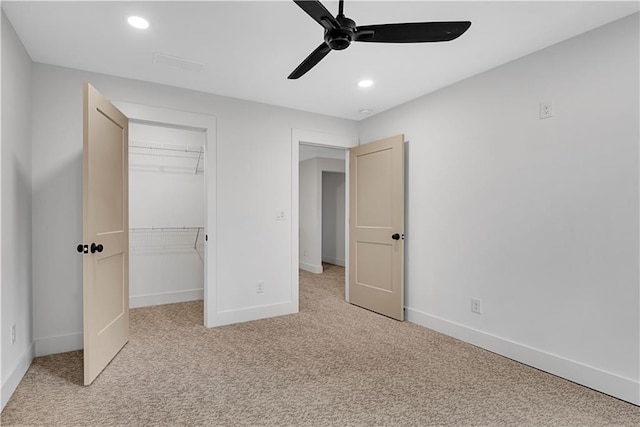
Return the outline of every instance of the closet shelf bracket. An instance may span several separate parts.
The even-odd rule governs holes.
[[[198,174],[198,170],[200,162],[203,152],[203,150],[201,149],[198,154],[197,163],[195,168],[195,172],[196,176]]]
[[[195,250],[197,249],[197,245],[200,233],[201,227],[198,227],[194,243],[193,248]]]

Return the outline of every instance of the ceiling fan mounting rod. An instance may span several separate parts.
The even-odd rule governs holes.
[[[339,9],[338,16],[344,16],[343,13],[343,6],[344,0],[339,0]]]

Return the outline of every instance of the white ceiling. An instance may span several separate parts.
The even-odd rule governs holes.
[[[344,13],[361,25],[385,23],[451,20],[471,20],[472,27],[457,40],[445,43],[395,44],[354,43],[344,51],[332,52],[317,66],[299,80],[289,80],[285,77],[322,41],[323,29],[291,1],[139,2],[20,2],[2,1],[2,6],[33,61],[137,79],[357,120],[366,117],[359,111],[367,107],[377,113],[504,63],[638,11],[638,1],[500,2],[366,1],[346,0]],[[200,73],[151,63],[154,51],[205,64]],[[134,14],[146,17],[152,25],[145,31],[132,29],[126,22],[126,17]],[[364,78],[375,80],[374,86],[366,89],[357,88],[357,82]],[[337,1],[324,1],[324,5],[332,12],[337,12]]]

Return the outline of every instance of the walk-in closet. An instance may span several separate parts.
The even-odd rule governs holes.
[[[202,299],[204,280],[204,223],[205,203],[204,180],[204,132],[137,123],[131,123],[129,134],[129,189],[130,257],[130,304],[132,308]]]

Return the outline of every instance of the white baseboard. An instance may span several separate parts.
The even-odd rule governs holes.
[[[322,274],[323,270],[323,269],[322,265],[315,265],[307,263],[301,262],[299,264],[299,268],[306,271],[316,274]]]
[[[25,351],[18,360],[16,366],[8,377],[4,379],[0,393],[1,407],[3,409],[11,397],[30,366],[35,356],[35,342],[33,342]]]
[[[35,339],[35,353],[36,357],[79,350],[83,349],[84,344],[83,339],[83,332],[75,333]],[[148,295],[136,296],[130,296],[130,308],[134,308],[147,306],[182,302],[203,299],[203,289],[193,290]]]
[[[284,302],[260,306],[250,307],[236,310],[222,311],[215,314],[213,319],[208,322],[207,327],[215,327],[261,319],[298,313],[298,306],[297,302],[288,301]]]
[[[322,261],[327,263],[340,266],[345,267],[345,260],[326,256],[323,256]]]
[[[596,390],[640,406],[640,382],[549,353],[481,331],[407,307],[406,312],[406,320],[428,328],[514,360]]]
[[[192,289],[194,290],[177,291],[142,295],[130,296],[130,308],[137,308],[158,305],[200,300],[204,298],[204,289]]]
[[[83,349],[83,332],[68,334],[42,338],[37,338],[35,344],[35,353],[36,357],[79,350]]]

